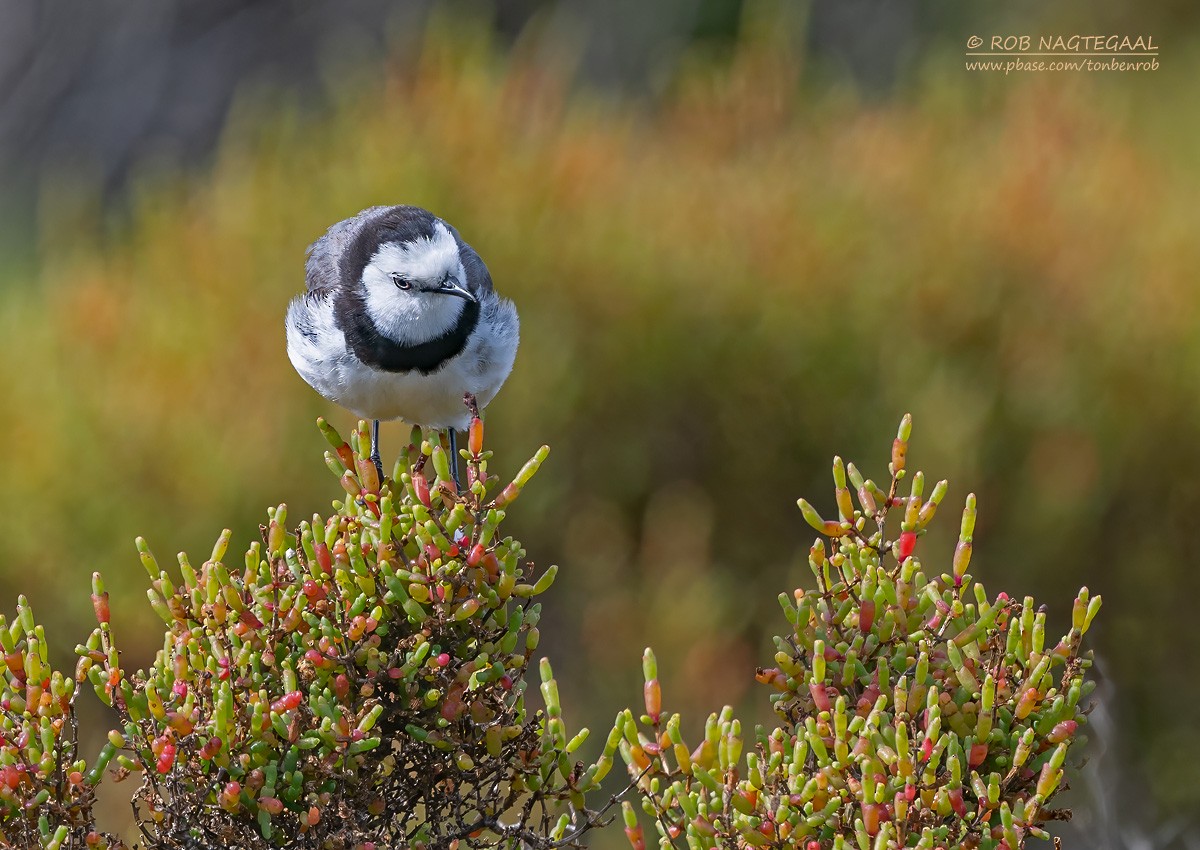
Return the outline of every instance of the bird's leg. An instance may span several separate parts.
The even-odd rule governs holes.
[[[379,447],[379,436],[380,420],[373,420],[372,431],[372,449],[370,458],[377,470],[379,481],[382,484],[384,477]]]
[[[450,453],[450,462],[452,474],[456,490],[460,492],[462,489],[459,474],[459,459],[457,446],[456,433],[455,429],[452,427],[448,429]]]

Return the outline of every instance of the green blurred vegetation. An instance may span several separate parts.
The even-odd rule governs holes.
[[[419,203],[456,224],[521,311],[524,338],[512,378],[488,412],[489,443],[514,465],[545,441],[554,452],[511,524],[536,559],[564,565],[546,612],[544,650],[556,661],[568,720],[600,731],[638,692],[641,647],[656,647],[670,709],[696,716],[750,696],[764,718],[766,697],[751,676],[780,622],[775,595],[809,579],[801,560],[811,539],[794,499],[828,492],[829,459],[836,450],[877,476],[888,461],[875,450],[905,410],[914,413],[913,463],[980,498],[975,571],[992,589],[1051,601],[1051,630],[1065,626],[1075,589],[1084,583],[1107,599],[1092,642],[1116,686],[1129,775],[1148,781],[1151,817],[1200,808],[1200,680],[1193,674],[1200,636],[1191,625],[1200,585],[1191,538],[1200,507],[1199,242],[1194,233],[1197,113],[1179,108],[1195,90],[1192,46],[1172,44],[1156,74],[967,74],[957,48],[932,52],[889,102],[865,101],[838,86],[807,86],[804,57],[776,39],[773,20],[751,20],[730,56],[695,58],[654,103],[571,90],[569,75],[532,36],[502,57],[481,33],[435,31],[404,73],[352,77],[334,111],[318,120],[260,93],[243,99],[210,172],[193,177],[147,172],[121,220],[102,213],[72,173],[48,180],[42,201],[38,281],[5,280],[0,296],[6,411],[0,430],[7,451],[0,496],[8,536],[0,567],[7,609],[20,589],[46,618],[54,646],[69,647],[89,631],[88,574],[101,568],[109,580],[118,639],[156,634],[132,540],[142,533],[157,551],[205,552],[222,526],[232,524],[239,547],[253,536],[263,506],[285,500],[298,518],[338,497],[319,461],[318,414],[345,427],[352,417],[326,404],[294,374],[284,354],[283,309],[303,284],[303,249],[331,223],[374,203]],[[384,454],[399,447],[401,427],[384,427]]]

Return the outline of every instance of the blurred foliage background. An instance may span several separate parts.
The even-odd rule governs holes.
[[[775,595],[811,580],[803,561],[811,536],[794,505],[801,494],[833,513],[829,458],[839,453],[880,478],[899,416],[915,414],[910,465],[951,481],[950,503],[979,494],[975,571],[991,590],[1038,597],[1062,629],[1079,584],[1106,597],[1093,642],[1104,682],[1088,770],[1073,795],[1077,820],[1062,829],[1069,847],[1185,846],[1200,803],[1200,637],[1193,625],[1200,589],[1193,539],[1200,510],[1200,244],[1196,230],[1197,148],[1195,9],[1180,3],[1009,4],[990,10],[927,2],[812,3],[686,0],[650,5],[525,1],[486,6],[312,3],[301,17],[269,4],[43,7],[0,3],[0,170],[2,387],[0,510],[7,531],[0,569],[4,610],[24,591],[45,620],[62,664],[90,627],[87,574],[103,569],[113,595],[114,627],[149,660],[158,634],[131,539],[144,534],[159,553],[206,552],[224,525],[248,543],[269,504],[287,500],[295,517],[323,508],[341,492],[322,464],[315,416],[350,423],[295,376],[284,354],[282,311],[303,284],[303,249],[331,223],[377,202],[426,205],[457,225],[522,312],[523,340],[514,375],[488,412],[489,440],[506,475],[545,441],[552,458],[512,512],[510,528],[537,559],[564,566],[547,608],[544,649],[556,663],[569,720],[602,733],[618,709],[640,701],[640,648],[657,648],[668,709],[685,711],[693,727],[726,702],[767,721],[766,695],[751,677],[783,625]],[[968,74],[961,55],[967,34],[1151,33],[1163,47],[1156,73]],[[927,564],[950,559],[955,508],[921,547]],[[384,426],[384,454],[397,448],[403,429]],[[593,846],[624,846],[618,829]]]

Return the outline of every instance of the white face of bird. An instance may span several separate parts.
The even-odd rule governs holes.
[[[416,345],[437,338],[455,325],[468,300],[473,300],[468,291],[457,241],[441,222],[435,224],[432,236],[405,243],[391,242],[381,244],[364,268],[361,282],[364,290],[366,310],[379,331],[394,341],[407,345]]]

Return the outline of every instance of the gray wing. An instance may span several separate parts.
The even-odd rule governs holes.
[[[387,206],[377,206],[363,210],[351,218],[339,222],[331,226],[327,232],[309,246],[306,251],[306,287],[309,292],[334,289],[341,284],[339,264],[343,253],[368,221],[391,208]]]
[[[443,220],[443,224],[447,227],[459,245],[459,254],[467,277],[466,284],[468,289],[481,300],[492,292],[494,288],[490,273],[479,254],[465,241],[454,227]]]

